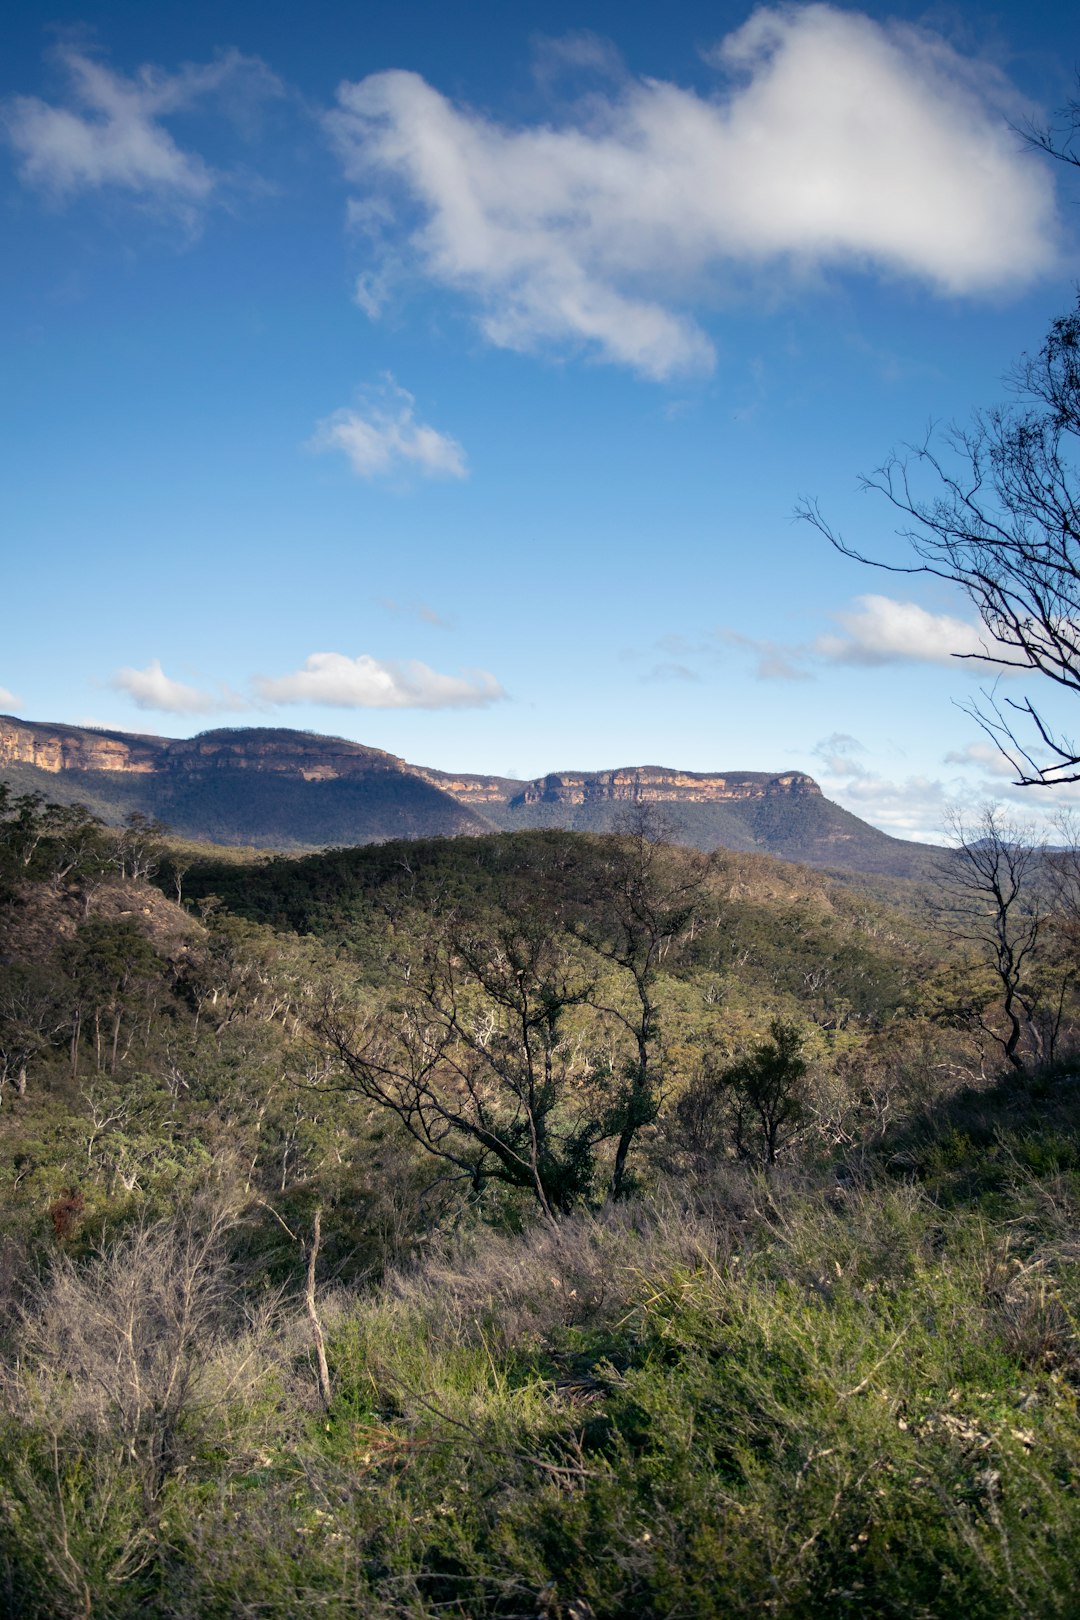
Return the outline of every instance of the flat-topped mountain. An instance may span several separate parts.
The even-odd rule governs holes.
[[[346,740],[282,728],[223,728],[180,739],[44,723],[24,722],[8,716],[0,716],[0,766],[27,765],[53,773],[68,771],[151,773],[229,768],[267,770],[311,780],[329,780],[362,774],[371,769],[401,769],[405,763],[396,756]]]
[[[286,849],[355,844],[405,837],[453,835],[549,826],[584,831],[611,831],[633,806],[650,805],[673,839],[700,847],[757,850],[810,864],[900,875],[922,875],[933,854],[925,847],[889,837],[826,799],[814,779],[802,772],[689,772],[655,765],[553,773],[531,781],[430,769],[348,740],[281,728],[222,728],[184,740],[0,717],[0,779],[65,802],[80,800],[112,822],[135,810],[160,817],[183,837]]]
[[[107,820],[118,821],[133,810],[157,816],[183,836],[215,842],[293,848],[372,842],[392,837],[415,837],[489,831],[491,826],[391,754],[346,740],[280,728],[225,728],[182,739],[28,722],[0,715],[0,777],[63,801],[82,800]]]

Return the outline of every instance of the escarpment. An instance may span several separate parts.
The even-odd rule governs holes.
[[[157,816],[182,837],[287,850],[548,826],[589,833],[617,832],[636,809],[649,808],[664,836],[708,850],[722,847],[759,851],[817,865],[911,876],[928,869],[930,854],[924,847],[889,837],[828,800],[812,777],[802,772],[689,771],[654,765],[553,772],[531,780],[433,769],[347,739],[276,727],[219,728],[179,739],[0,716],[0,777],[18,790],[35,790],[62,802],[83,801],[106,819],[117,823],[133,811]]]

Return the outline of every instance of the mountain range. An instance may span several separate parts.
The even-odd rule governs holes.
[[[82,802],[111,823],[136,810],[160,818],[177,834],[190,839],[288,850],[367,843],[402,837],[456,836],[533,827],[558,827],[595,832],[611,830],[635,807],[652,806],[669,838],[705,849],[721,847],[765,853],[816,866],[904,876],[928,875],[937,851],[888,836],[824,797],[813,778],[801,772],[693,772],[649,765],[590,771],[560,771],[530,781],[430,769],[349,740],[281,728],[224,728],[181,739],[0,717],[0,778],[19,791],[37,790],[56,802]]]

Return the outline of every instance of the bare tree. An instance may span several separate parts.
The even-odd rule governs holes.
[[[1044,842],[1005,817],[996,807],[987,807],[972,826],[958,814],[951,819],[957,849],[942,873],[946,885],[950,925],[955,936],[973,946],[996,983],[997,1021],[981,1020],[983,1030],[999,1045],[1008,1064],[1022,1072],[1028,1057],[1043,1058],[1048,1042],[1038,1016],[1044,999],[1036,972],[1048,918],[1043,872]],[[1060,1016],[1061,996],[1057,997],[1057,1017],[1052,1017],[1048,1043],[1052,1046]]]
[[[82,1267],[60,1254],[24,1309],[18,1335],[19,1361],[4,1390],[9,1399],[46,1412],[59,1431],[89,1428],[114,1438],[141,1479],[147,1500],[155,1499],[187,1449],[198,1444],[199,1412],[219,1406],[227,1394],[207,1376],[210,1357],[238,1303],[237,1286],[227,1258],[226,1240],[236,1218],[226,1203],[209,1196],[174,1219],[136,1230],[123,1243],[102,1252]],[[248,1368],[236,1370],[241,1382]]]
[[[1038,354],[1023,358],[1008,380],[1016,402],[976,413],[969,428],[953,427],[936,444],[932,436],[893,455],[860,485],[885,497],[909,524],[900,530],[917,561],[895,565],[869,556],[843,539],[824,519],[816,502],[803,499],[795,509],[847,557],[891,572],[929,575],[960,586],[973,602],[986,633],[981,652],[958,654],[1003,669],[1035,672],[1075,695],[1080,695],[1080,303],[1075,311],[1055,319]],[[1042,708],[1028,697],[999,701],[992,691],[969,709],[1013,765],[1020,785],[1053,785],[1080,780],[1080,745],[1055,731]]]
[[[1071,98],[1057,114],[1062,123],[1056,126],[1042,126],[1030,121],[1023,124],[1018,131],[1033,147],[1060,162],[1080,168],[1080,152],[1075,148],[1080,138],[1080,98]]]

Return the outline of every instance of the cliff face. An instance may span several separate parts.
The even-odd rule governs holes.
[[[107,822],[118,823],[134,812],[158,817],[179,835],[195,839],[287,849],[359,844],[394,837],[450,836],[491,831],[490,822],[388,753],[345,740],[278,728],[224,728],[182,740],[27,722],[0,716],[0,774],[20,791],[37,791],[60,803],[83,802]]]
[[[505,805],[526,785],[515,779],[487,776],[449,773],[418,766],[407,766],[410,771],[433,786],[450,795],[461,804],[477,807],[488,805]]]
[[[821,796],[820,788],[810,776],[795,772],[773,775],[765,773],[693,773],[646,765],[599,772],[558,772],[526,782],[508,778],[451,774],[410,766],[416,773],[469,806],[500,806],[512,809],[535,805],[564,806],[600,805],[606,803],[680,803],[719,804],[795,795]]]
[[[342,739],[317,736],[294,731],[250,729],[204,733],[194,738],[167,742],[163,769],[186,771],[214,769],[237,769],[274,772],[316,782],[362,777],[374,771],[404,772],[407,768],[398,757]]]
[[[20,721],[0,715],[0,766],[27,765],[55,774],[67,771],[151,774],[226,769],[268,771],[312,781],[329,781],[366,775],[373,770],[404,772],[407,768],[398,757],[342,739],[323,737],[284,729],[252,728],[213,731],[188,739],[172,739]]]
[[[147,773],[157,769],[159,756],[167,744],[164,739],[130,734],[92,731],[80,728],[22,722],[3,715],[0,719],[0,766],[27,765],[55,774],[66,770]]]
[[[607,803],[723,804],[791,796],[821,796],[817,783],[803,773],[695,773],[650,766],[594,772],[559,772],[524,783],[509,778],[449,773],[406,764],[399,757],[349,741],[278,728],[239,728],[210,731],[189,739],[175,739],[28,722],[0,716],[0,766],[28,765],[53,774],[68,772],[166,774],[229,770],[269,772],[309,782],[328,782],[368,777],[373,771],[400,774],[425,782],[467,808],[601,805]]]
[[[811,777],[798,772],[772,776],[762,773],[715,774],[679,772],[656,767],[639,767],[596,773],[558,773],[530,782],[510,800],[511,805],[549,804],[583,805],[615,802],[630,803],[718,804],[788,795],[820,795],[820,789]]]

